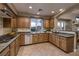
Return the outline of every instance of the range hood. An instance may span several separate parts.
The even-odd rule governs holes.
[[[5,8],[4,9],[0,9],[0,17],[11,18],[12,16],[12,12],[9,10]]]

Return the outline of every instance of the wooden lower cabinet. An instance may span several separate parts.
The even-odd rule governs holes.
[[[9,46],[5,48],[0,54],[0,56],[9,56],[10,54],[9,50]]]
[[[46,33],[40,33],[36,34],[32,34],[32,43],[35,43],[46,42],[48,41],[48,34]]]
[[[48,33],[44,33],[43,36],[43,41],[46,42],[48,41],[49,37],[48,38]]]
[[[19,41],[20,43],[20,36],[18,36],[14,41],[9,44],[9,46],[4,49],[0,54],[0,56],[16,56],[19,50],[20,46]]]
[[[15,56],[16,54],[16,41],[13,41],[10,45],[10,56]]]
[[[58,48],[59,46],[59,36],[56,36],[55,39],[55,44]]]
[[[25,45],[25,33],[20,33],[20,37],[19,44],[21,45]]]
[[[66,39],[62,37],[58,38],[60,39],[59,42],[60,42],[59,46],[62,50],[66,51],[67,50],[66,43]]]
[[[44,42],[44,34],[40,33],[38,36],[39,40],[38,38],[38,42]]]
[[[19,41],[20,39],[18,36],[16,39],[16,56],[18,52],[20,47]]]
[[[47,41],[52,42],[52,34],[50,32],[49,36],[49,40]]]
[[[73,46],[74,42],[74,37],[66,37],[60,36],[54,33],[50,33],[49,36],[49,42],[53,43],[53,44],[61,49],[66,52],[72,52],[73,50],[74,44]]]
[[[60,37],[60,41],[58,42],[60,42],[59,47],[66,52],[72,52],[73,50],[74,44],[73,46],[74,42],[74,41],[73,37],[66,38],[62,37]]]
[[[38,43],[38,34],[32,34],[32,43]]]
[[[52,33],[52,42],[55,46],[56,44],[56,37],[57,37],[55,33]]]

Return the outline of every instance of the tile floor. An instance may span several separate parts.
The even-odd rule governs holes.
[[[70,53],[68,54],[64,52],[60,49],[54,46],[53,44],[49,43],[39,43],[41,44],[37,44],[26,46],[22,46],[19,51],[17,56],[79,56],[79,51]]]

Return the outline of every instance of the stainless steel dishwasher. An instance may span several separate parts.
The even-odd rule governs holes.
[[[26,33],[25,36],[25,45],[28,44],[32,44],[32,37],[31,33]]]

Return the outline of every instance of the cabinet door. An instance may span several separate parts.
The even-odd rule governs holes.
[[[30,19],[25,17],[18,17],[20,18],[16,18],[18,19],[17,22],[19,28],[29,28],[30,26]]]
[[[48,41],[48,35],[49,34],[45,33],[43,35],[43,40],[44,42]]]
[[[37,34],[33,34],[32,37],[32,43],[38,43],[38,35]]]
[[[18,53],[20,45],[19,44],[19,37],[17,37],[16,40],[16,55]]]
[[[49,34],[49,42],[52,42],[52,34]]]
[[[59,46],[62,50],[67,51],[67,46],[66,48],[67,43],[66,45],[66,39],[62,37],[59,38],[60,42],[59,40]]]
[[[56,45],[56,34],[54,33],[52,33],[52,43]]]
[[[41,33],[39,33],[38,36],[39,36],[38,41],[39,42],[44,42],[44,35]]]
[[[53,29],[54,27],[54,20],[52,18],[50,21],[50,28]]]
[[[25,45],[25,33],[21,33],[19,37],[20,37],[19,42],[20,45]]]
[[[11,26],[12,28],[16,28],[16,19],[14,18],[15,19],[11,19]]]
[[[56,42],[55,44],[58,48],[59,46],[59,36],[57,34],[55,38],[56,38],[55,41],[56,39],[55,43]]]
[[[16,42],[14,40],[10,45],[10,56],[15,56],[16,54]]]
[[[10,28],[11,26],[11,19],[9,18],[3,18],[3,27],[6,28]]]
[[[44,28],[49,29],[49,20],[44,20]]]

